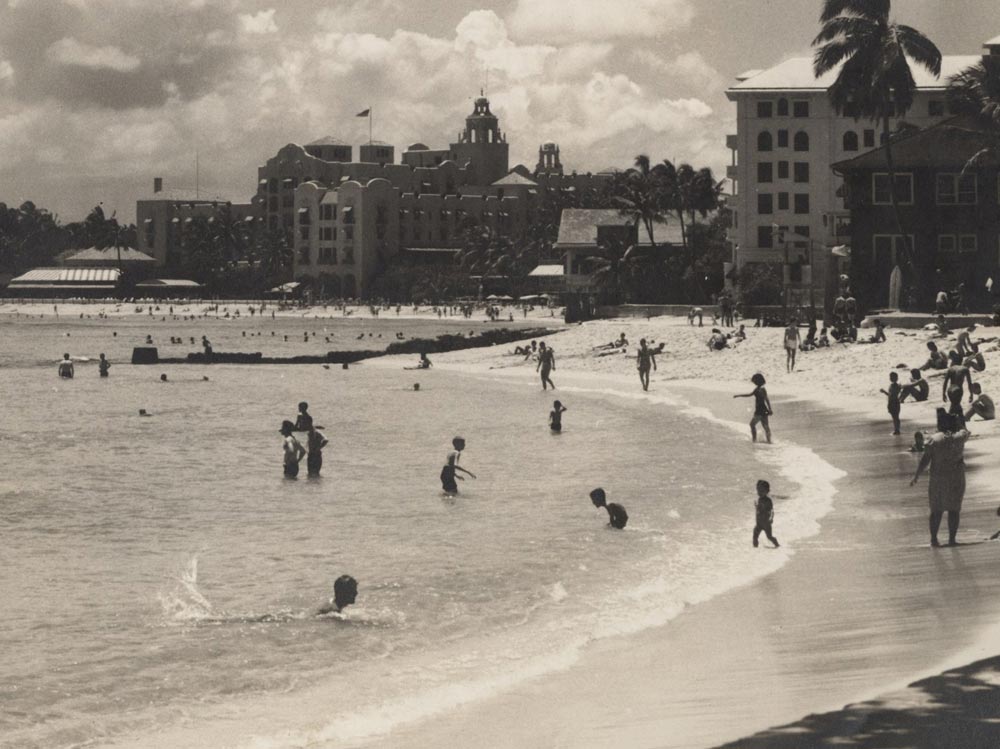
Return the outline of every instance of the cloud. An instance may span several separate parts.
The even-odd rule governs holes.
[[[274,19],[275,13],[275,9],[263,10],[255,14],[240,14],[239,17],[242,29],[245,33],[257,35],[271,34],[278,32],[278,27]]]
[[[702,95],[709,93],[721,93],[727,86],[727,79],[717,70],[697,51],[685,52],[670,60],[665,59],[651,49],[639,49],[632,52],[632,59],[638,64],[656,72],[660,77],[671,85],[698,92]]]
[[[518,0],[508,19],[509,25],[515,36],[530,39],[568,38],[578,40],[607,40],[619,38],[647,38],[658,37],[689,26],[695,15],[693,0],[634,0],[626,5],[600,0]]]
[[[127,54],[115,46],[104,46],[98,47],[82,43],[71,37],[67,37],[59,40],[48,47],[46,54],[50,60],[65,65],[73,65],[88,68],[98,69],[103,68],[120,72],[129,72],[138,68],[141,64],[141,60],[137,57]]]

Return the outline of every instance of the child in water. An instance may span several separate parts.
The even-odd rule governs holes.
[[[900,433],[900,405],[901,401],[900,396],[902,389],[898,382],[898,374],[892,371],[889,376],[890,380],[889,390],[881,389],[879,391],[887,396],[887,409],[892,419],[893,425],[893,430],[892,434],[897,437]]]
[[[294,431],[302,431],[307,432],[311,430],[313,426],[313,421],[312,417],[308,412],[308,402],[300,402],[298,405],[299,412],[294,427]]]
[[[550,413],[549,418],[549,422],[550,430],[557,433],[561,432],[561,414],[567,410],[558,399],[553,403],[553,409]]]
[[[334,597],[324,606],[317,611],[317,615],[323,615],[331,613],[339,613],[346,607],[355,603],[358,590],[358,585],[356,580],[349,575],[342,575],[334,582]]]
[[[596,488],[590,492],[590,497],[595,507],[599,508],[604,507],[607,511],[609,515],[609,524],[616,529],[624,529],[629,519],[624,507],[618,504],[606,502],[606,494],[603,488]]]
[[[106,358],[104,353],[100,353],[98,365],[99,369],[99,377],[105,378],[109,376],[110,362]]]
[[[476,477],[472,472],[458,465],[461,454],[465,447],[465,442],[463,438],[459,437],[455,437],[452,443],[454,450],[448,453],[446,460],[446,464],[442,469],[440,475],[443,490],[446,494],[453,495],[458,493],[457,480],[465,480],[456,473],[460,471],[475,479]]]
[[[769,417],[773,412],[764,386],[766,381],[762,374],[756,372],[751,379],[756,388],[750,394],[738,394],[733,396],[734,398],[749,397],[755,397],[755,406],[754,415],[750,422],[750,426],[753,442],[757,442],[757,435],[756,424],[761,424],[764,429],[767,443],[771,444],[771,432],[769,426]]]
[[[756,487],[758,497],[755,502],[756,522],[753,533],[753,547],[759,547],[758,539],[762,531],[775,548],[779,547],[778,541],[772,534],[772,526],[774,514],[772,499],[768,496],[770,488],[769,482],[765,480],[758,480]]]

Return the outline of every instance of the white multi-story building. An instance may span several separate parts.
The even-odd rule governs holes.
[[[736,268],[755,262],[784,264],[785,286],[793,290],[824,287],[828,254],[824,249],[850,241],[849,215],[839,194],[842,180],[832,173],[831,164],[880,145],[883,137],[881,123],[835,114],[827,93],[838,71],[816,78],[811,58],[791,58],[767,70],[754,70],[741,74],[726,96],[737,105],[737,133],[726,137],[733,158],[726,175],[733,181],[733,195],[727,200],[733,217],[729,236],[733,249],[732,261]],[[902,117],[891,120],[893,131],[903,122],[920,128],[936,123],[948,115],[945,90],[949,77],[980,61],[978,55],[943,57],[941,75],[937,79],[916,63],[911,66],[918,88],[912,108]]]

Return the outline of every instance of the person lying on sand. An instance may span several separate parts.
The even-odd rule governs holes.
[[[609,525],[616,529],[624,529],[628,520],[628,515],[624,507],[618,504],[606,502],[606,494],[603,488],[596,488],[590,492],[590,497],[595,507],[599,508],[603,507],[607,510],[609,517]]]
[[[622,348],[628,345],[628,341],[624,332],[621,332],[619,338],[606,344],[595,346],[594,349],[613,349]]]
[[[356,580],[349,575],[342,575],[334,582],[334,597],[317,611],[315,615],[324,615],[332,613],[340,613],[346,607],[355,603],[358,591],[358,584]]]
[[[721,332],[718,328],[713,328],[711,337],[707,340],[707,345],[710,351],[718,351],[728,347],[728,340],[726,335]]]

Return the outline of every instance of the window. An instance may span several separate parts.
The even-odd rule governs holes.
[[[320,241],[333,241],[333,231],[332,227],[320,227]]]
[[[956,235],[938,235],[938,253],[954,253],[957,248]]]
[[[785,161],[778,161],[778,179],[787,179],[789,176],[789,162]]]
[[[797,235],[794,247],[800,249],[807,249],[809,244],[808,240],[810,236],[810,227],[807,225],[797,225],[793,227],[794,234]]]
[[[859,142],[857,133],[853,131],[846,131],[843,136],[843,151],[857,151],[859,148]]]
[[[352,241],[354,236],[353,233],[353,226],[344,226],[344,241]]]
[[[795,134],[793,143],[794,150],[800,152],[809,152],[809,137],[807,133],[803,131],[800,131]]]
[[[795,101],[793,104],[793,116],[797,118],[809,118],[809,101]]]
[[[770,162],[759,162],[757,170],[757,179],[758,183],[769,183],[773,181],[773,164]]]
[[[354,264],[354,252],[353,248],[348,247],[343,249],[343,264]]]
[[[770,101],[757,101],[757,118],[770,118],[773,114],[773,103]]]
[[[973,234],[964,234],[958,236],[958,248],[961,253],[975,253],[977,250],[977,235]]]
[[[863,132],[863,144],[865,148],[875,148],[875,131],[872,129],[865,129]]]
[[[805,183],[809,182],[809,161],[795,161],[795,181],[798,182]]]
[[[928,103],[928,115],[932,117],[944,116],[945,112],[945,105],[943,101],[939,100],[930,100]]]
[[[789,210],[789,193],[785,192],[779,192],[778,195],[778,210]]]
[[[797,193],[794,197],[794,212],[797,214],[808,214],[810,209],[810,197],[808,193]]]
[[[347,205],[349,206],[345,206],[342,212],[342,220],[344,224],[354,224],[354,219],[353,206]]]
[[[764,249],[773,248],[773,243],[774,239],[771,225],[758,226],[757,233],[758,234],[757,241],[758,247]]]
[[[936,180],[936,186],[937,204],[942,205],[975,205],[977,201],[977,181],[975,173],[962,175],[958,174],[938,174]]]
[[[763,131],[758,135],[757,142],[757,149],[761,152],[767,152],[771,151],[773,146],[771,134],[767,131]]]
[[[873,178],[872,202],[877,205],[887,205],[892,203],[892,197],[890,190],[889,175],[885,173],[874,173]],[[895,194],[897,201],[901,204],[913,204],[913,177],[912,173],[896,174]]]
[[[784,98],[780,98],[777,103],[777,115],[780,117],[786,117],[789,113],[789,109],[788,100]]]
[[[758,214],[773,214],[773,196],[768,193],[762,193],[757,195],[758,209]]]
[[[308,240],[310,233],[310,227],[307,225],[302,225],[299,227],[300,231],[300,238],[303,240]]]
[[[876,257],[876,263],[880,263],[880,258],[884,259],[886,266],[890,268],[897,263],[901,258],[905,256],[906,248],[906,243],[902,235],[873,235],[873,245]],[[913,240],[913,236],[909,234],[909,238],[911,245]]]
[[[788,137],[788,130],[777,130],[777,144],[779,148],[787,148],[789,140]]]
[[[330,221],[335,219],[335,204],[322,204],[320,207],[320,221]]]

